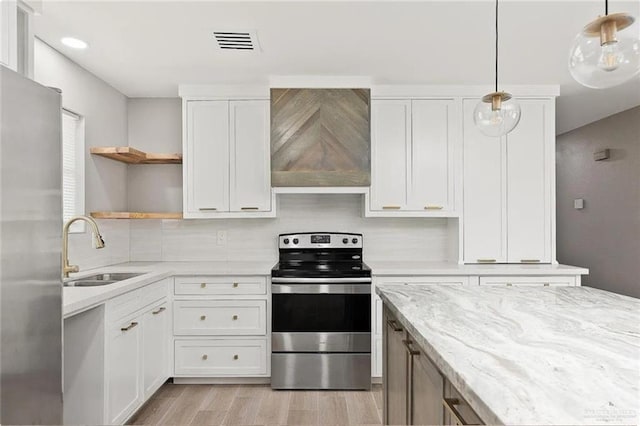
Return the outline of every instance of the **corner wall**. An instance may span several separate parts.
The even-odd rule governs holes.
[[[583,277],[583,284],[635,297],[640,297],[640,107],[636,107],[558,136],[557,141],[557,248],[559,263],[582,265],[590,269],[590,275]],[[610,148],[611,159],[602,161],[594,161],[593,153],[605,149]],[[584,210],[574,210],[573,200],[579,198],[584,199]]]

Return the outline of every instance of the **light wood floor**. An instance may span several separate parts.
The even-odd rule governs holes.
[[[165,384],[134,416],[128,424],[147,425],[368,425],[381,424],[382,412],[382,390],[379,384],[371,391],[274,391],[267,385],[183,385]]]

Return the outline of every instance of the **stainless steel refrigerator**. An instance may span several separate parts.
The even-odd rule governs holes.
[[[61,97],[56,91],[36,83],[0,65],[0,368],[0,424],[62,424],[62,292],[60,269],[62,216],[61,179]]]

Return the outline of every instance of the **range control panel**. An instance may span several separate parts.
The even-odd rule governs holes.
[[[363,239],[362,234],[342,233],[334,233],[318,232],[316,233],[303,233],[281,234],[279,237],[279,248],[283,249],[306,248],[363,248]]]

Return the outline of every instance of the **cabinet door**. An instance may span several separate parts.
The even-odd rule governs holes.
[[[271,211],[270,156],[270,139],[269,100],[256,100],[254,101],[230,101],[230,148],[231,152],[230,161],[230,189],[231,211]]]
[[[453,156],[451,143],[453,120],[451,116],[453,107],[453,100],[413,100],[411,104],[411,121],[412,125],[411,140],[409,152],[410,162],[410,168],[408,192],[408,209],[421,211],[428,210],[450,210],[452,206],[453,190],[452,162]]]
[[[421,425],[439,425],[443,424],[443,407],[442,402],[444,386],[443,377],[435,366],[427,357],[424,353],[414,347],[411,357],[411,361],[410,412],[410,424]]]
[[[506,198],[505,189],[506,168],[504,158],[504,139],[485,136],[477,129],[473,121],[473,111],[475,107],[476,100],[465,100],[464,105],[464,215],[463,223],[464,251],[464,262],[469,263],[494,262],[506,262]]]
[[[551,214],[549,177],[547,173],[548,164],[546,160],[548,152],[546,129],[549,117],[547,101],[535,100],[521,100],[522,117],[517,127],[506,136],[507,168],[507,242],[509,263],[547,263],[551,261],[551,233],[550,226]]]
[[[144,399],[146,400],[168,379],[168,366],[169,361],[168,357],[169,343],[169,325],[167,307],[166,302],[161,305],[154,308],[148,311],[144,314],[142,331],[143,337],[142,352],[143,350],[143,381]]]
[[[372,100],[371,111],[372,166],[371,171],[372,175],[371,196],[371,210],[394,210],[405,209],[407,205],[407,149],[409,142],[411,128],[410,124],[411,118],[410,112],[411,104],[409,100]]]
[[[229,101],[188,101],[187,106],[187,134],[185,150],[185,192],[186,198],[185,217],[204,217],[212,213],[229,211]]]
[[[109,331],[107,346],[107,358],[108,362],[107,375],[107,424],[122,424],[129,417],[142,401],[140,374],[141,370],[140,348],[141,342],[141,327],[139,317],[133,319],[116,323]]]
[[[408,424],[407,410],[408,382],[408,365],[407,352],[403,342],[405,333],[401,325],[387,314],[385,310],[385,321],[384,346],[385,356],[383,376],[384,381],[385,401],[385,423],[392,425],[403,425]]]
[[[17,71],[17,11],[17,1],[2,0],[4,1],[0,1],[0,64],[4,65],[12,70]]]

